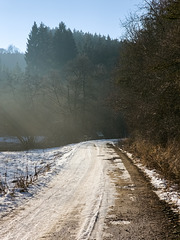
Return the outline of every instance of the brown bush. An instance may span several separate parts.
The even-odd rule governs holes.
[[[180,143],[178,142],[173,142],[169,143],[166,147],[162,147],[161,145],[156,145],[146,140],[139,139],[132,141],[126,140],[124,143],[124,147],[126,150],[131,152],[134,156],[135,157],[139,158],[141,162],[149,168],[152,169],[156,169],[158,173],[159,173],[165,177],[165,178],[170,180],[176,183],[180,186]]]

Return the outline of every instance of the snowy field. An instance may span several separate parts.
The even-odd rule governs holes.
[[[74,145],[68,145],[63,147],[41,150],[34,150],[14,152],[0,152],[0,212],[1,214],[13,209],[23,201],[31,197],[36,193],[51,180],[53,176],[57,174],[67,163],[70,156],[79,144]],[[28,188],[25,187],[28,185]]]

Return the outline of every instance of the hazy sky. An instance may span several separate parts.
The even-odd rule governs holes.
[[[122,31],[120,24],[120,20],[122,20],[131,12],[136,10],[138,4],[143,2],[143,0],[0,0],[0,48],[7,48],[11,43],[24,52],[26,48],[26,42],[34,21],[38,24],[42,22],[47,26],[52,28],[57,27],[60,22],[63,21],[69,29],[81,30],[85,32],[95,33],[107,36],[109,34],[111,38],[120,38]]]

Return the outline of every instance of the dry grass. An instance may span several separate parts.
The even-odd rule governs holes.
[[[38,169],[35,165],[34,172],[34,174],[33,175],[29,174],[28,169],[28,167],[26,167],[26,173],[23,175],[18,174],[20,173],[15,173],[14,179],[12,181],[13,185],[14,185],[12,189],[11,187],[11,191],[14,193],[15,190],[19,190],[20,192],[24,192],[28,191],[28,187],[34,183],[38,178],[38,176],[43,174],[49,171],[50,171],[51,165],[49,164],[47,164],[43,166],[39,168]],[[10,187],[7,182],[6,178],[7,172],[3,178],[0,178],[0,194],[4,195],[5,194],[10,190]]]
[[[6,183],[4,183],[1,179],[0,181],[0,194],[5,194],[6,192],[7,187]]]
[[[154,169],[154,168],[161,174],[166,178],[180,185],[180,143],[178,142],[173,142],[169,143],[166,147],[163,147],[159,145],[155,145],[147,141],[140,139],[138,139],[134,141],[130,140],[126,140],[124,143],[124,149],[130,152],[134,154],[133,155],[141,160],[141,162],[149,168]]]
[[[14,181],[13,179],[14,187],[14,189],[18,189],[22,192],[28,191],[27,190],[28,186],[34,182],[34,181],[33,177],[29,176],[31,177],[19,176],[21,177],[17,177]]]
[[[20,191],[25,192],[23,191],[27,191],[28,186],[29,186],[35,182],[38,178],[38,176],[43,174],[49,171],[50,171],[51,166],[49,165],[51,164],[46,164],[46,165],[39,168],[38,169],[35,165],[34,173],[33,175],[29,175],[28,173],[28,169],[27,167],[27,172],[25,176],[19,176],[15,178],[13,182],[14,182],[14,188],[16,189],[20,189]]]

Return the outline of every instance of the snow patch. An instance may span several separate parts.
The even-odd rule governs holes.
[[[120,149],[120,150],[128,156],[138,168],[142,170],[150,180],[155,189],[154,191],[160,199],[165,201],[170,205],[172,210],[175,212],[180,214],[180,192],[175,189],[178,188],[174,185],[171,185],[168,181],[160,176],[154,169],[152,170],[149,169],[142,164],[140,162],[138,159],[134,159],[132,154]]]
[[[67,160],[70,155],[72,155],[77,146],[69,145],[63,147],[48,149],[33,150],[17,152],[0,152],[0,187],[5,187],[4,191],[1,191],[0,198],[0,215],[10,211],[19,205],[28,198],[32,198],[41,188],[46,186],[49,181],[59,172],[64,168],[67,163]],[[26,190],[24,189],[17,188],[16,183],[18,178],[34,178],[32,184],[30,184]],[[37,171],[39,173],[35,176]]]
[[[122,162],[118,162],[120,163],[117,163],[117,166],[122,172],[120,176],[120,178],[126,181],[132,180],[131,179],[130,174],[129,173]]]
[[[127,225],[131,223],[130,221],[123,220],[120,220],[116,221],[111,221],[111,224],[116,225]]]

